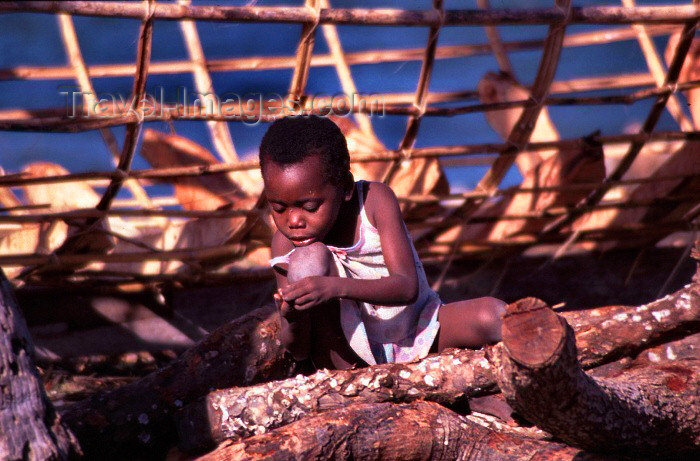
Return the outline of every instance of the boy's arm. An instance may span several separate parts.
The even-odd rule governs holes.
[[[292,355],[297,360],[302,360],[308,357],[310,350],[310,327],[309,316],[307,312],[299,311],[295,310],[288,302],[283,300],[281,294],[281,289],[288,286],[286,272],[282,272],[276,269],[274,269],[278,290],[274,295],[274,299],[280,314],[281,326],[279,337],[282,344]],[[272,258],[286,254],[294,248],[293,244],[278,231],[273,236],[271,246],[271,250]]]
[[[379,232],[381,245],[389,276],[378,279],[356,279],[336,277],[308,277],[281,291],[285,299],[294,302],[297,309],[307,309],[333,298],[341,298],[352,299],[379,305],[400,305],[414,302],[418,294],[418,279],[410,241],[405,229],[398,202],[392,190],[383,183],[369,183],[365,203],[365,209],[369,219]]]

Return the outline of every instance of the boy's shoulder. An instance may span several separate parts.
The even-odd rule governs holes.
[[[394,192],[390,186],[380,182],[366,181],[364,189],[365,194],[364,201],[365,209],[372,224],[376,225],[375,216],[379,213],[387,213],[398,208],[398,201]]]
[[[383,199],[391,198],[395,200],[396,198],[395,194],[391,188],[391,187],[381,182],[371,181],[363,181],[364,183],[365,198],[367,201],[370,197],[374,198]]]

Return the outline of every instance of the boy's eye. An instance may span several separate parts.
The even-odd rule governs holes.
[[[279,214],[280,213],[284,212],[285,208],[284,206],[277,204],[271,204],[271,208],[273,211],[274,212]]]
[[[304,210],[309,212],[313,212],[317,211],[320,205],[321,204],[315,203],[311,203],[309,204],[305,204],[303,207]]]

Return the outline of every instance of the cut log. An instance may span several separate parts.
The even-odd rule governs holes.
[[[275,309],[269,308],[243,318],[216,332],[174,364],[120,390],[76,404],[66,415],[81,441],[85,438],[90,447],[102,455],[107,445],[119,457],[122,452],[137,452],[152,444],[159,449],[176,440],[175,425],[172,421],[172,412],[181,406],[192,403],[212,390],[254,384],[292,376],[294,368],[283,353],[275,337],[277,327],[276,316],[269,317]],[[566,314],[580,334],[581,362],[586,368],[617,359],[626,354],[633,356],[665,337],[663,333],[680,335],[690,325],[695,329],[700,315],[700,287],[694,283],[663,299],[640,307],[611,307]],[[495,380],[490,371],[480,367],[472,378],[462,372],[464,382],[459,384],[453,379],[455,388],[461,388],[462,396],[477,395],[496,388]],[[365,397],[371,402],[389,401],[387,388],[381,388],[369,389],[354,398],[359,402]],[[480,363],[484,355],[479,351],[449,351],[459,362]],[[424,380],[434,371],[423,365],[424,371],[418,373],[422,362],[410,365],[414,371],[411,381],[428,383]],[[363,376],[373,376],[374,369],[331,373],[320,381],[330,384],[336,373],[356,373]],[[396,390],[404,382],[394,374]],[[145,420],[147,424],[130,424],[127,417],[134,421]],[[195,421],[209,421],[204,412]],[[395,394],[414,399],[404,390]],[[440,362],[440,358],[429,358],[427,363]],[[337,384],[350,378],[335,378]],[[451,399],[444,396],[436,399],[442,402]],[[348,397],[336,392],[343,402]],[[427,388],[415,388],[420,393]]]
[[[429,459],[433,461],[464,459],[477,459],[483,461],[520,461],[524,459],[535,459],[544,461],[567,460],[588,461],[610,459],[603,456],[584,453],[580,450],[556,443],[524,438],[509,434],[502,434],[476,424],[436,403],[418,401],[410,404],[359,404],[313,416],[263,435],[256,436],[239,443],[231,442],[224,443],[214,451],[198,459],[199,461],[244,460],[248,461],[301,459],[308,460],[390,460]]]
[[[379,365],[361,369],[338,371],[322,370],[310,376],[299,376],[295,378],[244,388],[234,388],[212,392],[202,400],[184,409],[179,418],[178,429],[181,447],[188,451],[199,451],[209,449],[225,439],[246,437],[288,424],[314,412],[325,411],[344,407],[356,402],[369,403],[388,402],[408,402],[418,399],[425,399],[445,404],[454,404],[473,396],[497,391],[491,369],[482,351],[453,349],[440,355],[433,355],[417,363]]]
[[[291,376],[296,372],[296,365],[283,350],[277,338],[279,319],[274,306],[265,306],[220,328],[166,367],[126,386],[75,404],[66,411],[64,419],[80,441],[86,456],[104,459],[153,459],[175,444],[176,436],[173,414],[185,405],[215,389],[239,385],[248,385]]]
[[[574,333],[563,318],[558,316],[540,300],[529,298],[508,306],[503,322],[503,342],[493,348],[491,357],[496,367],[499,386],[511,405],[523,416],[567,443],[584,449],[610,453],[623,453],[654,457],[685,456],[700,451],[700,365],[646,367],[629,371],[620,379],[593,379],[584,372],[577,359]]]
[[[471,397],[494,392],[496,388],[492,369],[483,351],[463,350],[450,350],[417,363],[381,365],[363,369],[330,372],[325,370],[312,375],[245,388],[226,389],[211,393],[182,412],[179,427],[181,446],[187,450],[205,449],[227,438],[245,437],[298,420],[311,412],[327,410],[352,403],[405,402],[419,398],[447,404],[459,404]],[[571,321],[579,337],[579,357],[584,367],[589,368],[620,358],[624,355],[633,356],[656,341],[684,332],[691,327],[697,328],[700,317],[700,286],[694,283],[663,299],[638,307],[613,306],[584,311],[563,313],[564,317]]]
[[[10,285],[0,268],[0,459],[28,459],[32,460],[63,459],[80,452],[75,439],[59,418],[47,396],[33,362],[33,345],[26,325],[20,311]]]

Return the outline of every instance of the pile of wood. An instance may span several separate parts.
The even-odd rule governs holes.
[[[58,418],[45,396],[31,362],[31,342],[7,280],[2,281],[2,384],[10,397],[0,415],[3,453],[12,458],[28,453],[35,459],[87,456],[114,459],[151,459],[164,456],[183,457],[183,452],[202,455],[202,459],[532,459],[666,459],[692,459],[700,453],[700,371],[695,350],[700,346],[700,272],[680,291],[641,306],[613,306],[557,314],[542,301],[528,297],[509,305],[503,319],[503,342],[480,350],[449,350],[413,363],[380,365],[342,371],[321,370],[309,375],[300,374],[297,365],[283,352],[277,339],[278,317],[274,307],[264,307],[225,325],[168,365],[135,382],[72,405]],[[696,244],[694,257],[700,260],[700,242]],[[490,403],[477,398],[492,395]],[[498,404],[503,397],[511,407]]]

